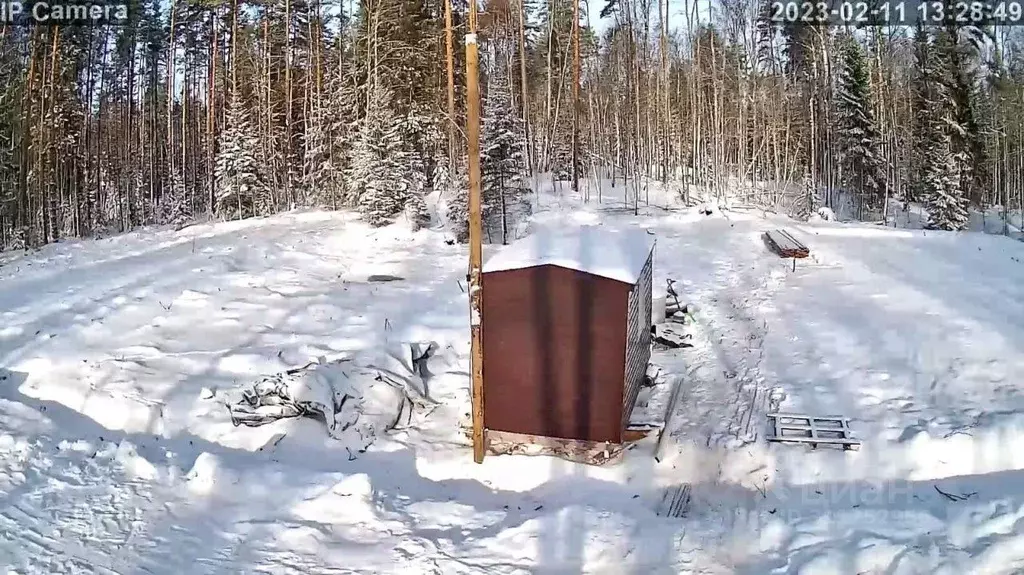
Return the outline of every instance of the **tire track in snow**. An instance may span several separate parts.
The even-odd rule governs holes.
[[[738,274],[712,308],[715,312],[706,322],[710,343],[723,370],[722,375],[733,398],[727,407],[731,416],[724,422],[728,429],[716,441],[709,443],[708,447],[736,448],[757,442],[762,436],[764,417],[768,411],[770,387],[763,372],[764,342],[770,328],[768,321],[763,312],[775,291],[781,288],[785,272],[777,266],[767,266],[751,274]],[[740,292],[747,292],[748,296],[740,296]]]
[[[763,373],[764,341],[770,327],[767,316],[771,311],[770,303],[774,293],[783,287],[787,266],[769,254],[754,253],[752,259],[730,260],[730,264],[715,274],[715,281],[722,285],[712,290],[713,295],[704,303],[698,303],[697,324],[693,330],[695,347],[687,352],[688,367],[681,400],[675,414],[672,436],[679,440],[699,442],[703,448],[711,450],[732,449],[755,443],[761,438],[773,388]],[[737,257],[745,251],[731,242],[725,248],[728,258]],[[694,399],[709,410],[694,409]]]

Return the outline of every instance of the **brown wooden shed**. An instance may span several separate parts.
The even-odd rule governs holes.
[[[574,440],[621,443],[650,359],[652,278],[655,237],[644,230],[610,230],[598,225],[563,231],[542,229],[502,249],[483,265],[482,341],[483,345],[484,424],[488,430]]]

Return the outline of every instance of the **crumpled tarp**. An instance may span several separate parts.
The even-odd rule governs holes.
[[[360,436],[376,434],[375,422],[386,421],[387,430],[410,424],[415,408],[429,409],[437,404],[429,396],[428,385],[430,374],[428,362],[439,347],[434,342],[387,345],[384,349],[331,360],[320,358],[317,362],[259,379],[227,401],[227,406],[233,424],[257,427],[286,418],[311,417],[324,422],[330,436],[339,440],[344,432],[362,421]]]

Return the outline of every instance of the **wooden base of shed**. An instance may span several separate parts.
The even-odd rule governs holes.
[[[598,442],[555,438],[491,430],[486,431],[487,450],[489,454],[496,455],[552,456],[574,462],[600,466],[616,461],[638,441],[646,437],[652,430],[645,429],[641,430],[627,430],[625,443]]]
[[[515,433],[489,430],[486,434],[488,453],[495,455],[555,456],[573,462],[594,465],[603,465],[617,459],[625,450],[627,446],[622,444],[553,438]]]

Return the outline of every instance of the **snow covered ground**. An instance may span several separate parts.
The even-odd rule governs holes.
[[[660,384],[644,401],[643,411],[658,412],[674,377],[685,378],[661,463],[653,460],[651,440],[628,452],[620,464],[596,468],[543,457],[499,456],[474,465],[468,444],[468,309],[465,291],[465,247],[447,245],[440,230],[409,231],[401,224],[374,231],[346,213],[294,213],[258,220],[139,232],[97,241],[66,243],[0,260],[0,562],[14,573],[610,573],[1012,573],[1024,568],[1024,343],[1024,244],[998,236],[894,230],[864,225],[765,220],[759,212],[642,209],[638,217],[620,207],[542,193],[536,221],[648,228],[657,234],[655,286],[673,278],[684,299],[698,306],[693,349],[655,352]],[[409,340],[438,342],[429,394],[439,407],[416,412],[409,427],[368,437],[364,454],[328,436],[316,420],[289,420],[258,428],[234,427],[221,400],[225,391],[322,356],[342,357]],[[848,416],[863,445],[856,453],[765,443],[765,412],[776,409]],[[813,257],[795,266],[766,253],[759,233],[783,225],[810,247]],[[691,481],[695,498],[686,519],[660,518],[653,511],[661,486]],[[384,283],[367,280],[376,274],[405,278]]]
[[[968,230],[993,234],[1006,234],[1016,238],[1024,238],[1024,214],[1014,207],[1009,207],[1005,213],[1001,207],[995,206],[982,211],[973,208],[969,210]],[[905,209],[902,202],[891,200],[890,205],[890,224],[897,228],[912,229],[921,229],[927,218],[927,213],[924,207],[918,204],[912,204]]]

